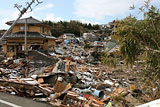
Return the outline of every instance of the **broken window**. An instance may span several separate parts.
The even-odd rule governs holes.
[[[7,52],[14,52],[14,46],[8,46],[7,48]]]
[[[18,46],[17,49],[18,52],[21,52],[22,50],[22,46]]]
[[[45,28],[43,26],[42,28],[42,33],[46,32],[45,31]]]

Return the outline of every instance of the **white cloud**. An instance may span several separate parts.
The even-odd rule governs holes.
[[[38,8],[37,7],[35,11],[46,10],[47,9],[55,7],[54,6],[54,4],[48,4],[46,5]]]
[[[19,11],[15,9],[13,10],[8,10],[0,9],[0,15],[4,17],[3,18],[2,17],[0,21],[1,25],[0,23],[0,29],[5,29],[9,28],[9,26],[5,24],[8,20],[9,21],[16,20],[18,17],[20,13]],[[54,7],[54,4],[51,3],[49,4],[41,6],[43,7],[33,8],[33,10],[31,13],[29,9],[22,17],[23,18],[30,17],[31,16],[37,19],[42,19],[38,17],[34,14],[37,10],[38,11],[44,10]],[[59,20],[61,18],[56,18],[56,20]],[[46,17],[49,18],[49,17],[50,16]]]
[[[45,19],[43,20],[49,20],[55,22],[63,21],[63,18],[59,17],[54,17],[56,16],[52,13],[48,13],[50,14],[47,14]]]
[[[76,0],[74,4],[75,9],[76,9],[75,13],[78,17],[93,18],[100,20],[104,20],[106,16],[111,16],[115,17],[120,16],[125,16],[129,11],[129,7],[134,4],[135,6],[139,6],[139,5],[144,3],[144,1],[142,0]],[[154,0],[154,2],[156,2],[159,0]]]
[[[93,25],[98,24],[100,24],[98,22],[94,22],[88,21],[84,19],[80,19],[79,21],[83,23],[89,24],[89,23]]]
[[[20,13],[19,11],[14,11],[16,12],[8,12],[4,14],[3,13],[3,17],[6,17],[4,18],[0,21],[1,25],[0,23],[0,29],[6,29],[10,27],[5,23],[8,21],[16,20],[18,17]],[[28,12],[26,13],[21,17],[24,18],[32,16],[35,18],[37,18],[34,14],[34,12]]]
[[[0,24],[0,29],[6,29],[10,27],[7,25],[6,24],[7,21],[15,20],[18,16],[19,12],[18,14],[18,11],[13,12],[9,11],[11,12],[7,12],[4,14],[2,15],[6,18],[4,18],[0,21],[1,25]]]
[[[0,24],[0,29],[7,29],[9,26],[5,24],[8,20],[9,19],[5,18],[0,21],[1,25]]]

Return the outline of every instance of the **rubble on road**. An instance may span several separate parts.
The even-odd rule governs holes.
[[[133,95],[134,91],[138,88],[134,85],[136,77],[130,77],[127,73],[123,72],[113,71],[107,71],[105,67],[99,64],[94,65],[87,62],[88,57],[91,53],[95,51],[95,49],[86,50],[81,46],[77,44],[68,44],[66,45],[60,44],[56,48],[54,52],[50,52],[50,56],[38,51],[34,51],[30,52],[25,58],[16,59],[10,58],[2,61],[0,67],[0,91],[7,92],[11,94],[15,94],[21,96],[26,96],[32,98],[37,101],[41,101],[49,103],[54,106],[67,107],[112,107],[114,104],[113,98],[124,95],[126,96],[129,94]],[[134,94],[137,95],[141,94]]]

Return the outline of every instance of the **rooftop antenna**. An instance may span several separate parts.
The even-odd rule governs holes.
[[[21,10],[19,9],[23,6],[22,5],[18,5],[18,4],[17,2],[14,6],[14,8],[17,8],[20,12]]]
[[[32,12],[32,6],[31,8],[32,4],[36,4],[35,7],[44,2],[37,0],[32,0],[31,2],[27,2],[25,7],[22,7],[22,5],[16,4],[13,6],[16,8],[20,11],[20,13],[18,17],[12,24],[10,27],[4,34],[0,39],[1,40],[11,31],[13,27],[17,22],[27,11],[29,8]]]
[[[30,12],[32,12],[32,7],[30,5],[29,10],[30,8]],[[29,1],[28,3],[27,1],[26,6],[29,5]]]
[[[36,6],[37,6],[42,3],[44,2],[37,0],[36,0],[37,4]]]

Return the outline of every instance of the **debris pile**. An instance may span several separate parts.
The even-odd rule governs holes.
[[[7,92],[11,94],[15,94],[21,96],[26,96],[34,99],[32,100],[47,102],[54,106],[75,107],[81,106],[82,107],[110,107],[114,105],[114,98],[122,95],[131,98],[129,95],[131,95],[134,100],[137,96],[141,96],[142,94],[141,90],[138,90],[134,84],[135,84],[137,78],[129,75],[129,70],[127,73],[118,71],[106,71],[106,68],[100,64],[93,65],[93,64],[87,62],[88,57],[95,49],[86,50],[77,44],[67,44],[67,47],[61,44],[56,47],[55,51],[47,55],[38,51],[31,52],[24,58],[14,60],[13,58],[8,59],[1,62],[0,71],[0,91]],[[54,58],[57,57],[58,59]]]

